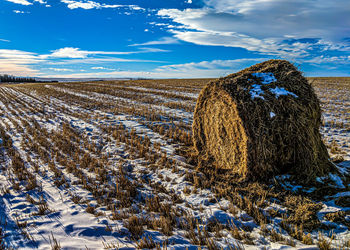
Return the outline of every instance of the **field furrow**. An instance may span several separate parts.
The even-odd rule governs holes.
[[[348,206],[350,188],[349,109],[349,88],[345,85],[328,84],[323,79],[315,88],[320,98],[324,116],[324,125],[321,129],[331,155],[336,161],[341,174],[322,177],[316,186],[299,186],[292,182],[288,176],[277,176],[275,185],[260,183],[236,183],[233,177],[212,167],[205,170],[197,162],[192,148],[191,127],[196,98],[207,79],[187,80],[151,80],[73,83],[30,84],[0,86],[0,209],[0,237],[7,247],[48,249],[55,244],[67,249],[168,248],[175,249],[196,248],[200,246],[205,249],[253,249],[258,248],[281,249],[287,246],[302,248],[319,246],[323,244],[335,247],[346,247],[349,242],[350,210]]]

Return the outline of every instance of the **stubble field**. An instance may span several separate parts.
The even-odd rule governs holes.
[[[0,247],[54,249],[102,249],[147,248],[196,249],[200,246],[205,249],[281,249],[285,246],[303,248],[312,246],[324,249],[336,248],[345,249],[350,247],[350,78],[309,78],[321,101],[324,119],[321,131],[332,158],[339,168],[339,175],[331,174],[319,179],[313,186],[301,186],[291,182],[288,175],[276,177],[272,183],[237,183],[220,174],[209,176],[197,170],[196,160],[191,153],[191,132],[192,118],[198,93],[209,79],[173,80],[151,80],[75,83],[0,85]]]

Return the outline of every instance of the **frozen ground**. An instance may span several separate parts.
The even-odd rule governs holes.
[[[349,177],[350,167],[349,130],[350,85],[327,84],[324,80],[315,83],[316,90],[320,97],[325,120],[322,132],[332,157],[336,160],[340,175],[332,174],[319,178],[314,186],[301,186],[291,182],[288,175],[276,177],[276,185],[269,186],[257,183],[236,186],[221,182],[215,184],[201,173],[197,172],[184,152],[191,144],[190,135],[193,111],[199,90],[206,81],[195,80],[184,83],[178,80],[151,81],[43,84],[0,86],[0,166],[0,247],[52,249],[114,249],[147,248],[196,249],[200,247],[206,249],[275,249],[328,247],[350,247],[350,186]]]

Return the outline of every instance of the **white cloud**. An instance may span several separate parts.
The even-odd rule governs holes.
[[[52,51],[52,53],[50,54],[41,55],[39,56],[43,59],[52,58],[62,58],[81,59],[85,59],[89,57],[87,56],[98,55],[127,55],[134,54],[147,53],[164,52],[168,52],[170,51],[156,48],[141,48],[140,50],[136,51],[129,51],[123,52],[117,51],[119,52],[113,51],[92,51],[82,50],[78,48],[68,47],[64,47],[66,48],[62,48]]]
[[[61,2],[66,3],[68,8],[71,9],[75,9],[79,8],[86,9],[101,8],[101,5],[98,3],[91,1],[83,2],[67,0],[61,0]]]
[[[25,64],[34,63],[39,61],[41,60],[37,58],[37,54],[35,53],[17,50],[1,49],[0,50],[0,60],[8,60],[12,62],[22,62]]]
[[[227,33],[209,32],[203,32],[181,31],[171,30],[178,39],[188,42],[203,45],[219,46],[230,47],[237,47],[244,48],[250,51],[254,51],[266,54],[272,55],[276,55],[293,58],[294,57],[299,57],[307,54],[307,53],[303,44],[288,44],[288,45],[280,43],[277,39],[259,39],[238,34],[226,32]]]
[[[292,36],[295,38],[301,38],[310,37],[323,38],[326,40],[332,40],[341,38],[345,35],[349,35],[350,28],[349,26],[350,18],[348,14],[350,10],[349,0],[336,0],[332,1],[316,0],[239,0],[235,1],[225,0],[206,0],[207,7],[209,11],[206,16],[214,21],[223,21],[219,28],[222,31],[233,31],[244,34],[254,36],[259,38]],[[208,28],[212,24],[209,23]]]
[[[30,2],[26,0],[8,0],[6,1],[11,2],[13,3],[27,6],[29,5],[33,5],[33,2]],[[47,2],[43,0],[34,0],[34,2],[37,2],[41,4],[47,4]],[[17,13],[23,13],[21,12],[14,12]],[[48,6],[51,7],[48,5],[45,6],[48,7]]]
[[[91,67],[91,69],[96,70],[116,70],[112,68],[99,67]]]
[[[53,65],[65,65],[92,64],[96,64],[100,65],[100,64],[104,63],[129,62],[147,62],[145,63],[151,62],[156,63],[154,62],[161,63],[165,63],[162,61],[156,60],[152,60],[132,59],[116,58],[112,57],[106,57],[102,58],[95,58],[75,59],[68,59],[56,61],[57,60],[51,61],[47,61],[46,64]]]
[[[134,51],[130,52],[116,52],[96,51],[90,51],[82,50],[78,48],[68,47],[64,47],[66,48],[62,48],[52,51],[52,53],[47,55],[41,55],[42,58],[86,58],[90,55],[125,55],[138,53]]]
[[[128,8],[134,10],[144,10],[144,9],[136,5],[117,5],[101,4],[97,2],[91,1],[84,1],[66,0],[61,0],[61,2],[67,4],[67,7],[70,9],[77,9],[79,8],[87,10],[92,9],[112,8]]]
[[[103,72],[87,73],[65,74],[59,74],[43,75],[43,77],[64,78],[64,77],[69,78],[196,78],[201,77],[205,78],[216,77],[217,71],[201,70],[194,72],[186,72],[189,74],[185,74],[182,72],[168,72],[146,71],[133,71],[123,71]]]
[[[100,65],[103,63],[114,63],[118,62],[122,63],[129,62],[142,62],[146,63],[151,62],[160,62],[162,61],[137,59],[132,59],[113,57],[116,55],[125,55],[142,53],[163,52],[164,50],[153,48],[145,48],[139,51],[123,52],[90,51],[82,50],[77,48],[66,47],[52,51],[52,54],[38,54],[36,53],[18,50],[0,49],[0,72],[3,73],[18,75],[37,75],[41,73],[33,68],[40,68],[45,69],[43,66],[51,65],[54,67],[46,68],[47,69],[60,72],[74,71],[72,70],[53,66],[67,65],[71,65],[96,64]],[[115,70],[110,68],[104,68],[107,70]]]
[[[47,2],[42,0],[34,0],[34,2],[37,2],[41,4],[47,4]]]
[[[167,76],[172,77],[187,77],[191,78],[204,77],[218,77],[225,76],[232,73],[236,72],[244,68],[263,61],[267,58],[244,58],[246,59],[222,60],[218,60],[195,62],[187,63],[161,66],[155,69],[154,74]]]
[[[167,65],[157,67],[152,70],[148,71],[115,70],[101,66],[91,67],[91,69],[101,71],[92,72],[61,74],[47,74],[43,77],[56,77],[79,78],[136,78],[140,77],[145,78],[215,78],[225,76],[243,69],[257,63],[267,60],[268,58],[244,58],[246,59],[223,60],[218,60],[195,62]],[[310,62],[315,64],[322,63],[321,60],[332,62],[340,63],[346,60],[350,63],[350,57],[343,56],[328,58],[323,57]],[[104,71],[109,70],[111,71]]]
[[[34,64],[39,62],[41,61],[37,58],[35,53],[27,52],[18,50],[14,50],[0,49],[0,72],[3,74],[9,74],[21,76],[25,76],[32,75],[37,73],[37,70],[32,69],[29,65]]]
[[[7,74],[19,76],[32,76],[37,75],[38,71],[31,68],[29,66],[12,63],[6,62],[4,62],[0,60],[0,70],[1,74]]]
[[[21,11],[17,10],[13,10],[14,13],[18,14],[22,14],[31,13],[29,12]]]
[[[75,70],[64,68],[46,68],[49,70],[60,72],[71,72]]]
[[[47,55],[47,57],[64,58],[86,58],[90,53],[87,51],[83,51],[78,48],[66,47],[64,48],[58,49],[53,51],[53,53],[49,55]]]
[[[45,75],[45,77],[67,77],[78,78],[97,77],[106,78],[110,77],[121,78],[135,77],[156,78],[209,78],[213,77],[214,78],[222,76],[235,72],[244,68],[252,65],[258,62],[262,62],[265,58],[254,58],[250,59],[222,60],[205,61],[194,63],[196,62],[182,64],[178,64],[162,66],[158,67],[151,71],[125,71],[99,72],[79,73],[60,75]],[[102,67],[95,67],[95,69],[102,69]]]
[[[31,3],[26,0],[6,0],[9,2],[16,3],[14,4],[27,5],[25,6],[29,5],[32,5],[32,3]]]
[[[4,39],[0,39],[0,41],[5,42],[10,42],[10,40]]]
[[[153,48],[143,47],[138,49],[140,49],[140,50],[134,53],[150,53],[165,52],[170,52],[170,50],[161,49],[157,48]]]
[[[132,44],[128,46],[142,46],[159,45],[164,45],[173,44],[177,44],[179,43],[178,39],[176,39],[172,37],[163,37],[157,40],[151,41],[149,41],[144,43]]]
[[[127,7],[133,10],[145,10],[145,9],[136,5],[128,5]]]
[[[328,44],[328,49],[334,49],[338,47],[349,50],[349,45],[344,43],[343,39],[350,37],[350,5],[348,0],[336,0],[332,1],[316,0],[222,0],[204,0],[205,6],[199,9],[162,9],[158,11],[158,16],[169,19],[182,26],[168,29],[175,37],[181,40],[201,45],[209,45],[233,47],[239,47],[266,54],[294,57],[304,57],[319,47],[324,50]],[[315,42],[297,42],[305,38],[315,38]],[[286,41],[294,38],[294,42]]]
[[[320,55],[322,56],[313,57],[315,58],[303,60],[304,63],[319,64],[325,64],[329,63],[334,65],[338,64],[342,64],[342,65],[346,64],[350,64],[350,56],[326,56]]]

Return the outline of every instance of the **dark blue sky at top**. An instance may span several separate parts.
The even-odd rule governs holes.
[[[257,3],[248,5],[243,1],[216,0],[200,1],[122,1],[112,0],[100,1],[50,0],[45,1],[21,0],[0,0],[0,72],[21,75],[76,77],[217,77],[230,73],[264,60],[274,58],[288,59],[298,65],[309,75],[349,75],[349,34],[346,25],[349,21],[345,16],[343,28],[332,24],[332,15],[324,32],[314,23],[323,13],[324,8],[318,9],[305,18],[297,8],[290,13],[275,14],[279,10],[278,1],[270,0],[270,5],[262,5],[260,0],[250,0]],[[306,19],[308,32],[302,32],[293,16],[299,16],[300,20]],[[339,15],[344,15],[344,8],[337,8],[329,11],[339,11]],[[124,7],[110,6],[105,5],[124,5]],[[303,9],[313,7],[308,4]],[[338,0],[339,4],[347,1]]]

